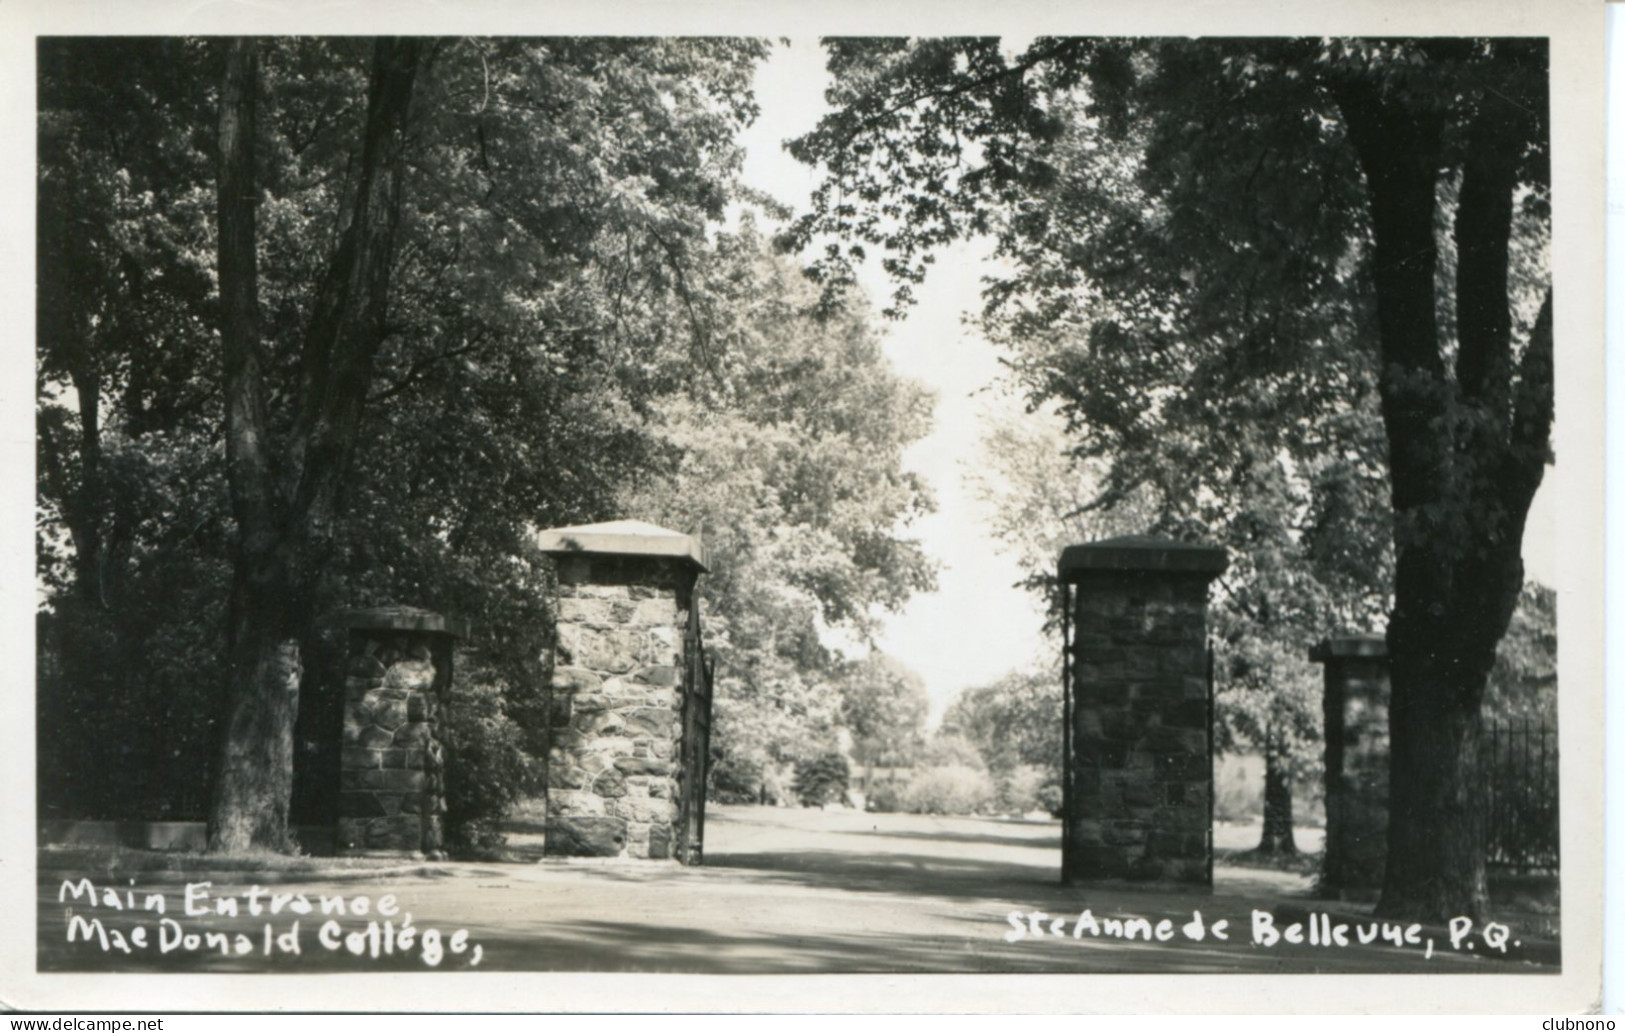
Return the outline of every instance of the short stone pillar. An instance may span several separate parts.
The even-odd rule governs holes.
[[[1312,649],[1308,658],[1324,666],[1324,714],[1326,838],[1320,890],[1332,894],[1380,890],[1384,874],[1388,819],[1389,769],[1389,676],[1386,643],[1381,637],[1347,636],[1326,639]]]
[[[388,606],[340,613],[332,621],[348,629],[340,768],[340,801],[336,843],[339,854],[443,858],[443,757],[439,728],[445,693],[451,682],[454,642],[465,634],[459,625],[429,611],[407,606]]]
[[[663,860],[676,857],[684,773],[681,758],[687,631],[697,578],[707,567],[698,540],[648,523],[628,520],[539,532],[537,545],[556,560],[558,571],[557,633],[551,688],[545,854],[549,856],[617,856]]]
[[[1069,885],[1103,878],[1211,886],[1212,772],[1206,614],[1208,585],[1228,564],[1223,548],[1140,536],[1129,536],[1065,548],[1059,563],[1060,580],[1076,594],[1071,604],[1071,774],[1069,809],[1063,824],[1063,882]]]

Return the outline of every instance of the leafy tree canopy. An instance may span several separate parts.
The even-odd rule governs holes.
[[[1016,54],[993,39],[830,40],[833,112],[791,149],[827,175],[787,245],[830,238],[817,271],[833,286],[850,278],[849,264],[879,246],[905,305],[937,246],[971,233],[991,236],[1011,272],[989,284],[984,321],[1015,350],[1012,362],[1035,402],[1056,402],[1082,459],[1108,462],[1096,506],[1150,493],[1163,529],[1186,536],[1238,519],[1276,470],[1309,484],[1308,509],[1324,518],[1297,539],[1345,575],[1358,575],[1358,535],[1325,533],[1378,514],[1394,553],[1388,640],[1393,664],[1395,783],[1411,796],[1394,810],[1384,911],[1439,917],[1482,910],[1485,896],[1480,840],[1461,798],[1486,679],[1524,580],[1519,549],[1527,511],[1548,459],[1552,415],[1547,56],[1544,40],[1423,39],[1134,40],[1039,38]],[[1389,505],[1367,504],[1385,479]]]

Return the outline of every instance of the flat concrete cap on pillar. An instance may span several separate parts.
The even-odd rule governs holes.
[[[1364,636],[1348,635],[1328,638],[1314,646],[1309,653],[1309,658],[1312,662],[1323,663],[1337,659],[1363,658],[1376,659],[1387,659],[1387,648],[1385,638],[1378,636]]]
[[[1131,535],[1066,547],[1060,556],[1059,571],[1062,582],[1075,583],[1087,572],[1153,572],[1200,575],[1210,579],[1223,572],[1228,564],[1227,552],[1223,547],[1140,535]]]
[[[340,611],[328,617],[325,623],[354,630],[385,630],[441,633],[460,638],[468,638],[466,623],[456,618],[448,618],[427,609],[401,605],[390,605],[369,608]]]
[[[621,520],[588,525],[552,529],[536,532],[535,541],[539,549],[549,554],[564,555],[584,553],[606,555],[661,557],[685,560],[693,564],[701,573],[708,570],[703,544],[694,536],[677,532],[639,520]]]

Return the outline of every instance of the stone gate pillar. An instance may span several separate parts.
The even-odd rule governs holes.
[[[695,538],[639,521],[614,522],[539,532],[538,547],[554,557],[558,568],[557,632],[551,689],[545,854],[551,856],[619,856],[665,860],[675,856],[683,778],[681,745],[686,633],[696,580],[706,569],[702,546]]]
[[[1137,535],[1066,547],[1059,562],[1060,579],[1071,591],[1072,702],[1070,807],[1063,824],[1063,883],[1073,884],[1107,877],[1210,886],[1212,776],[1206,618],[1208,584],[1228,565],[1224,549]]]
[[[1312,649],[1308,658],[1324,666],[1324,719],[1326,839],[1321,885],[1323,893],[1380,890],[1384,874],[1388,817],[1389,769],[1389,679],[1386,643],[1381,637],[1347,636],[1326,639]]]
[[[388,606],[340,613],[333,621],[348,630],[340,767],[340,802],[336,842],[340,854],[443,857],[442,826],[444,812],[443,759],[439,728],[445,693],[451,682],[454,640],[465,635],[461,626],[429,611],[406,606]]]

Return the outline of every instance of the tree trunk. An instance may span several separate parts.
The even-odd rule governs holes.
[[[1484,913],[1488,900],[1478,788],[1471,774],[1477,741],[1478,697],[1452,685],[1448,662],[1436,655],[1408,656],[1391,665],[1390,748],[1392,785],[1405,785],[1406,791],[1391,794],[1384,886],[1377,913],[1387,916],[1443,921],[1459,915],[1477,918]]]
[[[238,534],[229,625],[226,713],[209,828],[209,850],[289,849],[288,817],[293,783],[293,737],[301,672],[299,636],[308,625],[313,580],[336,519],[337,497],[349,465],[373,360],[382,339],[400,202],[399,158],[422,42],[378,40],[374,52],[357,195],[334,254],[317,290],[303,348],[297,418],[274,465],[257,300],[254,155],[254,129],[257,58],[255,40],[230,40],[220,101],[219,261],[228,479]]]
[[[1265,773],[1263,831],[1256,853],[1274,856],[1292,856],[1298,853],[1294,838],[1293,803],[1289,770],[1277,739],[1271,735],[1265,751]]]
[[[293,783],[293,736],[302,671],[299,641],[283,632],[283,607],[275,592],[238,585],[230,633],[227,693],[232,702],[224,731],[208,838],[209,851],[234,853],[256,848],[287,851],[295,846],[287,824]]]
[[[257,847],[283,851],[290,846],[286,820],[291,791],[291,735],[297,700],[298,650],[286,634],[291,574],[281,553],[273,476],[269,461],[257,292],[254,153],[257,46],[250,38],[229,41],[220,102],[218,232],[228,478],[238,533],[228,630],[225,710],[208,834],[210,852],[239,852]],[[295,679],[295,693],[288,692],[288,679]]]
[[[1482,914],[1487,904],[1483,852],[1470,769],[1478,712],[1494,657],[1522,586],[1521,542],[1527,513],[1547,463],[1552,409],[1550,292],[1512,383],[1507,269],[1513,170],[1508,157],[1526,145],[1528,104],[1518,104],[1502,90],[1485,89],[1467,137],[1456,223],[1457,352],[1453,368],[1447,368],[1437,320],[1435,208],[1444,128],[1440,112],[1364,82],[1344,80],[1331,85],[1366,180],[1373,237],[1373,271],[1382,359],[1381,393],[1395,515],[1396,581],[1387,637],[1391,677],[1391,791],[1386,873],[1379,914],[1431,922]]]

